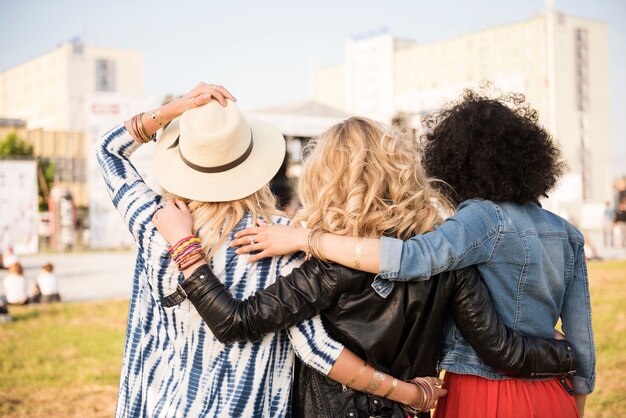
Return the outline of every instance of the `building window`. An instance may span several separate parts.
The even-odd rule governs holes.
[[[97,59],[95,62],[95,67],[96,91],[103,92],[110,92],[115,91],[115,63],[113,60]]]

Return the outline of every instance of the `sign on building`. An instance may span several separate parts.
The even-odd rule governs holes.
[[[33,254],[38,252],[38,203],[37,164],[35,160],[0,160],[0,247],[11,245],[17,254]]]

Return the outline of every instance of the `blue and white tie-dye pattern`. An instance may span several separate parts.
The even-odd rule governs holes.
[[[112,200],[136,240],[138,248],[134,274],[116,416],[121,417],[285,417],[291,416],[290,397],[294,349],[307,365],[327,374],[344,347],[328,336],[319,317],[302,323],[286,331],[268,335],[253,343],[243,342],[226,346],[217,341],[188,300],[175,308],[164,309],[159,302],[164,295],[170,294],[183,279],[167,253],[168,245],[157,232],[151,221],[152,215],[162,204],[162,197],[148,187],[129,161],[130,154],[139,147],[121,124],[103,136],[96,148],[97,157]],[[302,261],[300,256],[278,257],[251,264],[247,263],[247,256],[238,256],[224,244],[211,261],[211,267],[236,297],[242,299],[271,284],[281,272],[286,273]],[[252,224],[251,216],[245,216],[231,234]],[[274,218],[275,223],[289,223],[287,218]]]

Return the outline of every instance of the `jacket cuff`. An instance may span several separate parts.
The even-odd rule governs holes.
[[[397,278],[400,270],[403,245],[403,241],[398,239],[382,236],[380,242],[380,272],[379,277],[387,279],[392,279]]]
[[[595,385],[595,379],[596,375],[594,372],[591,377],[587,378],[580,376],[575,375],[571,377],[571,382],[573,391],[577,394],[585,395],[593,392]]]

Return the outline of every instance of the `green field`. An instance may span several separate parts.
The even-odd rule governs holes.
[[[0,416],[8,418],[25,417],[113,417],[122,355],[127,306],[125,301],[99,302],[61,304],[10,308],[15,322],[0,324]],[[597,377],[596,392],[589,397],[585,417],[600,417],[605,418],[626,417],[626,328],[626,261],[613,262],[594,262],[589,265],[597,354]]]

